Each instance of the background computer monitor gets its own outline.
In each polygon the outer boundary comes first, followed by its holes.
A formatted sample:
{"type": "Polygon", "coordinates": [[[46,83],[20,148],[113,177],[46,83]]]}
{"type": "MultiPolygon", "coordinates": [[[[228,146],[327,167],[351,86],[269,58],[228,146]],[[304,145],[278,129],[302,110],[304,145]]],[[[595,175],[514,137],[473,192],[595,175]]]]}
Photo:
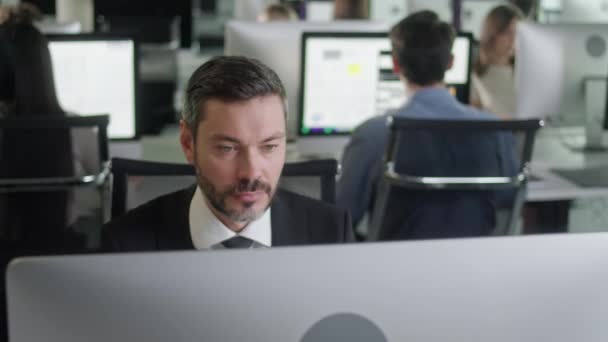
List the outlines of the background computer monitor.
{"type": "Polygon", "coordinates": [[[76,35],[49,35],[49,47],[51,55],[57,94],[60,104],[65,111],[81,115],[110,114],[110,122],[108,130],[109,137],[113,139],[134,139],[138,136],[137,103],[137,85],[136,44],[133,38],[125,36],[118,36],[86,34],[76,35]]]}
{"type": "Polygon", "coordinates": [[[386,32],[388,28],[388,23],[361,21],[345,21],[327,22],[278,22],[260,23],[244,21],[231,21],[227,23],[225,33],[225,55],[242,55],[258,59],[276,71],[285,86],[289,103],[288,134],[292,139],[297,135],[300,76],[300,53],[302,33],[306,31],[365,31],[386,32]]]}
{"type": "MultiPolygon", "coordinates": [[[[348,134],[358,125],[372,116],[385,114],[403,105],[406,99],[404,84],[394,72],[391,51],[391,43],[387,33],[355,32],[305,32],[302,39],[301,98],[299,136],[348,134]]],[[[458,34],[453,46],[454,63],[452,68],[446,72],[444,81],[462,103],[468,103],[471,55],[471,34],[458,34]]]]}
{"type": "Polygon", "coordinates": [[[176,0],[172,1],[160,0],[103,0],[94,2],[94,13],[98,29],[109,29],[109,32],[128,33],[134,32],[141,41],[153,43],[163,43],[170,37],[170,27],[173,26],[174,18],[178,18],[180,43],[181,48],[191,47],[192,37],[192,1],[186,0],[176,0]]]}
{"type": "MultiPolygon", "coordinates": [[[[526,22],[518,24],[515,66],[517,101],[516,117],[547,117],[550,123],[557,125],[583,125],[586,120],[585,89],[585,80],[599,77],[608,78],[608,25],[602,24],[538,24],[526,22]]],[[[605,104],[605,98],[594,99],[605,104]]]]}
{"type": "Polygon", "coordinates": [[[573,342],[608,342],[608,297],[605,292],[608,281],[608,235],[604,233],[517,237],[505,237],[418,242],[382,243],[342,246],[302,247],[231,251],[132,254],[20,259],[13,262],[6,273],[10,342],[102,342],[230,341],[292,341],[296,342],[357,341],[414,341],[573,342]]]}

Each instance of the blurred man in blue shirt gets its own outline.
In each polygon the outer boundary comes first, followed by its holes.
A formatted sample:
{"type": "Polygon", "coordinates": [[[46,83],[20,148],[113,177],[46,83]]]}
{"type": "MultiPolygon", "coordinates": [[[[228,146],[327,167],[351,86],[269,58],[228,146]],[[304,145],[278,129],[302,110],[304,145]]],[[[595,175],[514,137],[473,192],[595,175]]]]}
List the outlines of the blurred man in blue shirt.
{"type": "MultiPolygon", "coordinates": [[[[495,116],[461,104],[448,90],[443,83],[444,75],[454,62],[451,52],[455,34],[450,25],[439,20],[438,16],[430,11],[421,11],[408,16],[393,27],[390,33],[393,50],[394,72],[399,74],[404,84],[409,100],[404,106],[389,115],[400,117],[431,119],[496,120],[495,116]]],[[[494,194],[450,193],[432,193],[420,191],[408,191],[401,194],[398,203],[388,204],[386,220],[395,227],[384,239],[429,238],[488,235],[495,225],[496,208],[502,206],[501,199],[505,197],[494,194]]],[[[515,151],[511,136],[492,134],[491,140],[475,141],[463,139],[462,144],[453,144],[438,136],[428,137],[415,141],[411,144],[400,145],[398,158],[405,159],[404,163],[422,173],[440,170],[444,172],[512,175],[516,173],[517,167],[514,156],[515,151]],[[477,158],[476,163],[465,163],[464,154],[477,158]]],[[[338,182],[337,204],[349,210],[354,221],[357,225],[367,211],[371,211],[377,186],[383,171],[383,156],[388,135],[387,119],[387,115],[370,118],[355,130],[343,154],[342,175],[338,182]]]]}

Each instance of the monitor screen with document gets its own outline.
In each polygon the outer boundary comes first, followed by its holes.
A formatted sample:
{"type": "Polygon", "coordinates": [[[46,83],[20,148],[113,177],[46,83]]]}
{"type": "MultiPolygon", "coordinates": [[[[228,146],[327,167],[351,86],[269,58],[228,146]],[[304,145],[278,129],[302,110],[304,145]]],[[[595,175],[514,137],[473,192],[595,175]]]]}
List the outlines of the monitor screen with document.
{"type": "Polygon", "coordinates": [[[321,22],[301,21],[291,21],[285,22],[277,21],[264,23],[249,21],[234,21],[226,23],[224,53],[226,55],[240,55],[258,59],[276,72],[284,85],[288,101],[288,109],[287,126],[289,138],[295,138],[297,134],[300,86],[300,57],[301,40],[303,32],[311,31],[352,32],[386,32],[389,27],[388,23],[359,20],[345,20],[321,22]]]}
{"type": "MultiPolygon", "coordinates": [[[[299,131],[299,136],[349,134],[355,127],[370,117],[383,114],[404,104],[406,97],[403,83],[393,71],[393,65],[391,53],[391,43],[387,33],[369,32],[304,32],[302,42],[301,93],[299,131]]],[[[461,102],[468,103],[472,39],[471,34],[459,34],[455,40],[452,50],[454,61],[452,68],[446,72],[444,81],[448,87],[461,102]]]]}
{"type": "Polygon", "coordinates": [[[108,129],[108,136],[112,139],[133,139],[138,137],[137,122],[137,79],[136,48],[135,39],[126,36],[89,34],[74,34],[70,35],[49,35],[49,48],[51,55],[57,94],[60,104],[65,111],[79,115],[88,115],[107,114],[111,117],[108,129]]]}

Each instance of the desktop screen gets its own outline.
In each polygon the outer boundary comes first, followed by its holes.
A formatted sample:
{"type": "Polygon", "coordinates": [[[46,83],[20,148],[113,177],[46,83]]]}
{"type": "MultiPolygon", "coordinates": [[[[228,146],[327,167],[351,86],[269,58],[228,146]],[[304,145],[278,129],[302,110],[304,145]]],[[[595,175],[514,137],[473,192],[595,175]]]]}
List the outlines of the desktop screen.
{"type": "Polygon", "coordinates": [[[59,101],[64,110],[80,115],[110,114],[110,123],[108,129],[108,136],[113,139],[131,139],[137,137],[136,122],[136,85],[135,44],[133,39],[123,38],[96,37],[89,35],[69,35],[64,36],[49,36],[49,47],[51,54],[56,88],[59,101]]]}
{"type": "MultiPolygon", "coordinates": [[[[381,115],[399,107],[405,102],[406,98],[402,83],[399,78],[392,70],[391,43],[386,33],[348,33],[306,32],[303,36],[302,54],[301,116],[299,131],[300,136],[319,135],[348,134],[363,121],[375,115],[381,115]]],[[[453,46],[454,66],[446,72],[445,81],[453,93],[462,102],[468,102],[469,77],[471,46],[471,35],[460,34],[456,39],[453,46]]]]}

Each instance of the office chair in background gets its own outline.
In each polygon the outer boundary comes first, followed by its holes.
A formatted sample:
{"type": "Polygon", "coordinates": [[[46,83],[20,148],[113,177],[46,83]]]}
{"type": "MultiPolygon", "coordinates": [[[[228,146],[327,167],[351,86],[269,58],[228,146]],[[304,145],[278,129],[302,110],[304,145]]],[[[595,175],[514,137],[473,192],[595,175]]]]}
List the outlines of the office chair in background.
{"type": "MultiPolygon", "coordinates": [[[[112,218],[120,216],[135,205],[167,193],[192,184],[196,182],[194,168],[188,164],[180,164],[117,158],[112,158],[111,164],[112,182],[112,218]],[[170,183],[171,188],[159,189],[152,194],[144,194],[145,200],[140,199],[137,203],[131,203],[129,192],[134,190],[129,186],[129,177],[159,177],[166,178],[173,177],[172,182],[161,182],[165,184],[170,183]]],[[[335,178],[338,171],[338,164],[336,160],[331,159],[317,160],[285,164],[281,176],[281,181],[293,178],[317,178],[320,188],[318,192],[319,199],[331,203],[335,203],[335,189],[336,183],[335,178]]],[[[280,187],[297,192],[301,187],[287,185],[281,182],[280,187]]],[[[307,185],[304,194],[315,197],[310,190],[307,185]]],[[[149,187],[162,188],[158,184],[150,183],[149,187]]]]}
{"type": "Polygon", "coordinates": [[[79,253],[85,250],[86,238],[69,227],[68,209],[72,202],[70,190],[88,187],[95,188],[101,197],[102,207],[105,200],[109,171],[107,166],[108,154],[107,128],[110,118],[106,115],[86,117],[56,117],[46,116],[14,118],[0,118],[0,341],[5,335],[5,305],[4,272],[8,263],[14,258],[29,255],[79,253]],[[95,174],[77,176],[74,167],[73,142],[71,130],[76,129],[92,129],[96,137],[100,169],[95,174]]]}
{"type": "Polygon", "coordinates": [[[102,198],[100,202],[103,206],[109,171],[107,166],[108,154],[108,143],[107,128],[110,118],[106,115],[81,117],[77,116],[61,117],[51,117],[47,116],[20,118],[0,118],[0,197],[3,203],[0,209],[0,240],[4,243],[12,245],[31,244],[35,242],[37,246],[31,252],[38,252],[36,248],[46,246],[52,249],[52,241],[65,231],[69,224],[67,213],[71,195],[70,190],[86,187],[94,187],[102,198]],[[90,129],[94,130],[97,142],[100,170],[93,174],[79,176],[75,175],[73,148],[71,129],[77,128],[90,129]]]}
{"type": "MultiPolygon", "coordinates": [[[[492,121],[484,120],[427,120],[393,117],[389,120],[390,132],[384,159],[384,171],[377,190],[368,240],[392,240],[442,238],[502,235],[516,232],[516,227],[524,203],[530,163],[536,131],[544,125],[541,120],[492,121]],[[517,166],[517,170],[505,170],[505,165],[499,156],[501,145],[501,140],[511,146],[514,154],[518,151],[519,158],[513,155],[517,166]],[[507,210],[506,223],[497,225],[497,209],[507,210]],[[406,155],[398,151],[408,144],[417,148],[408,148],[406,155]],[[521,140],[514,134],[521,134],[521,140]]],[[[505,158],[509,151],[504,151],[501,158],[505,158]]]]}

